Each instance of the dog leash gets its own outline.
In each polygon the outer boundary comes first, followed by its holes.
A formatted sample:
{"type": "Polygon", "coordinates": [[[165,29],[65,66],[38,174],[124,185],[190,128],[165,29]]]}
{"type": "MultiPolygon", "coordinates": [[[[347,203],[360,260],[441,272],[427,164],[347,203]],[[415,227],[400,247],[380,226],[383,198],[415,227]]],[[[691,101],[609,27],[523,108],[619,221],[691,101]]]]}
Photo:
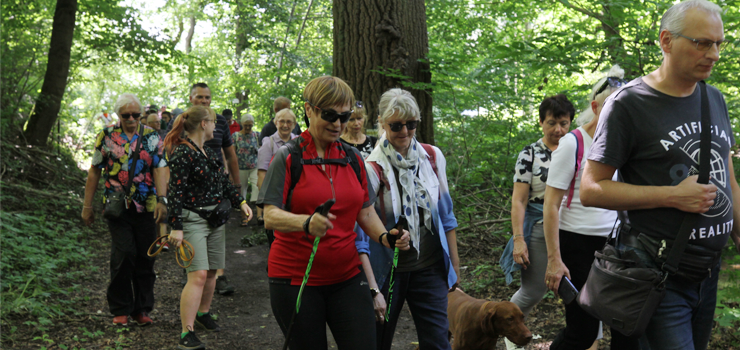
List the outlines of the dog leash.
{"type": "MultiPolygon", "coordinates": [[[[187,240],[183,239],[178,251],[178,254],[175,254],[176,260],[179,266],[183,268],[186,268],[190,266],[194,257],[194,250],[191,244],[187,240]]],[[[148,249],[147,254],[149,257],[153,257],[159,255],[162,251],[167,240],[168,236],[160,236],[152,243],[148,249]],[[160,243],[160,247],[152,253],[152,248],[158,243],[160,243]]]]}
{"type": "MultiPolygon", "coordinates": [[[[306,269],[296,301],[296,306],[291,317],[283,348],[283,350],[287,350],[292,329],[296,316],[299,312],[302,298],[302,294],[307,283],[318,246],[320,241],[320,237],[314,237],[313,246],[306,269]]],[[[314,214],[318,213],[326,217],[336,200],[330,199],[318,207],[314,210],[314,214]]]]}

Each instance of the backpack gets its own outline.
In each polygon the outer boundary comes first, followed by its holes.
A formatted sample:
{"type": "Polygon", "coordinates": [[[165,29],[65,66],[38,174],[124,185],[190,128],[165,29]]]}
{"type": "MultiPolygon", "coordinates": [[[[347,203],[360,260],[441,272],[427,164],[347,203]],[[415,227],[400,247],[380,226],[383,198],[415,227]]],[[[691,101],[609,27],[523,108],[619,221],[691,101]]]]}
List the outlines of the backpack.
{"type": "Polygon", "coordinates": [[[576,155],[575,172],[570,184],[566,206],[569,210],[574,193],[575,184],[579,169],[581,168],[582,160],[584,152],[584,141],[583,136],[580,130],[576,129],[569,133],[571,133],[576,137],[577,143],[576,155]]]}
{"type": "Polygon", "coordinates": [[[305,140],[300,136],[284,144],[288,149],[291,156],[290,172],[291,174],[291,181],[286,202],[286,211],[290,211],[290,207],[293,191],[300,179],[304,165],[311,165],[334,164],[345,166],[349,164],[355,173],[360,184],[362,183],[362,174],[357,156],[353,147],[338,141],[341,148],[345,153],[345,158],[337,159],[326,159],[322,158],[310,159],[303,159],[302,155],[306,148],[299,145],[305,140]]]}
{"type": "MultiPolygon", "coordinates": [[[[431,145],[423,143],[420,143],[426,152],[427,154],[427,158],[430,162],[435,175],[439,179],[438,172],[436,161],[436,153],[431,145]]],[[[390,188],[389,182],[382,171],[382,168],[376,163],[378,162],[368,162],[374,170],[380,181],[380,186],[385,186],[386,188],[390,188]]],[[[386,225],[385,210],[384,202],[383,197],[383,192],[379,186],[378,193],[378,198],[381,208],[381,220],[385,226],[386,225]]]]}

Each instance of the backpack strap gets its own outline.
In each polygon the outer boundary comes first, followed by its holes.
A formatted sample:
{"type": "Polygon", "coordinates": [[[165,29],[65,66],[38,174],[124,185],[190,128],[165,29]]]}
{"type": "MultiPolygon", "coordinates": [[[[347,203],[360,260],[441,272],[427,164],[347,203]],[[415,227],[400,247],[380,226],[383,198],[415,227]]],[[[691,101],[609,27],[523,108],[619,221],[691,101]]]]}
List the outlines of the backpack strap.
{"type": "Polygon", "coordinates": [[[385,208],[384,202],[383,189],[380,187],[383,186],[388,189],[390,189],[390,186],[388,180],[385,176],[380,165],[374,161],[367,162],[371,165],[379,179],[378,198],[380,205],[381,213],[380,217],[382,222],[385,227],[386,223],[385,208]]]}
{"type": "Polygon", "coordinates": [[[438,175],[438,171],[436,163],[436,153],[432,145],[424,143],[421,143],[422,147],[423,147],[427,154],[427,157],[431,164],[433,170],[436,176],[439,177],[438,175]]]}
{"type": "Polygon", "coordinates": [[[301,147],[302,137],[298,137],[285,144],[289,151],[291,162],[290,166],[291,182],[285,207],[287,211],[290,211],[290,207],[293,191],[300,179],[304,165],[317,165],[330,164],[346,166],[350,165],[355,173],[360,184],[362,183],[362,175],[359,162],[351,146],[346,145],[340,142],[341,148],[345,153],[345,157],[336,159],[326,159],[322,158],[310,159],[303,159],[303,153],[306,147],[301,147]]]}
{"type": "Polygon", "coordinates": [[[581,167],[584,150],[584,141],[582,133],[578,128],[570,132],[572,134],[576,137],[577,143],[577,147],[575,156],[576,160],[575,167],[575,172],[572,179],[570,184],[566,206],[569,210],[574,193],[574,189],[577,176],[579,171],[581,167]]]}

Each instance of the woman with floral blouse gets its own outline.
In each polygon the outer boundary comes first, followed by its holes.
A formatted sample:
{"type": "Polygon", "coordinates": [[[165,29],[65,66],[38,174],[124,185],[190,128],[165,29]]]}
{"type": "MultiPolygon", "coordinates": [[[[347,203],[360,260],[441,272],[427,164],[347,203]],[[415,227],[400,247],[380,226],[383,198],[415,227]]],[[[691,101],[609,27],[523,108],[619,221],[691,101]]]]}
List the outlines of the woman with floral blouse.
{"type": "MultiPolygon", "coordinates": [[[[238,161],[240,182],[242,185],[241,194],[246,200],[247,194],[247,183],[251,184],[251,196],[249,201],[255,206],[259,191],[257,185],[258,175],[256,166],[257,162],[259,146],[259,133],[253,131],[254,123],[254,117],[249,114],[245,114],[241,119],[242,130],[232,134],[232,138],[237,156],[238,161]]],[[[247,226],[249,220],[246,217],[242,216],[241,226],[247,226]]]]}
{"type": "Polygon", "coordinates": [[[194,321],[208,331],[220,331],[220,327],[214,322],[209,312],[216,281],[216,270],[225,268],[225,243],[224,226],[213,227],[195,211],[206,212],[213,210],[224,200],[229,200],[233,206],[240,209],[247,218],[251,216],[251,210],[237,189],[230,182],[219,161],[220,156],[207,147],[203,147],[206,141],[213,138],[216,119],[215,113],[211,108],[203,106],[193,106],[179,117],[165,140],[165,148],[169,153],[170,169],[171,173],[169,185],[168,198],[169,225],[173,228],[168,241],[178,249],[184,238],[193,246],[194,252],[192,263],[187,269],[188,281],[182,291],[180,305],[182,332],[178,349],[204,349],[205,345],[198,339],[194,332],[194,321]],[[183,137],[183,131],[187,131],[187,136],[183,137]]]}

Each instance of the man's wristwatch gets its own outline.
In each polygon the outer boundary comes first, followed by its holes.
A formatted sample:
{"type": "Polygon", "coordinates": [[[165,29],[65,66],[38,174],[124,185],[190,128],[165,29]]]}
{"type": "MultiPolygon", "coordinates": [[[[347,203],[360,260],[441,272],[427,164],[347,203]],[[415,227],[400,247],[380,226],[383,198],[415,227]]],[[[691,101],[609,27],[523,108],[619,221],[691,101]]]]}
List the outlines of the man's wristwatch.
{"type": "Polygon", "coordinates": [[[165,196],[159,196],[158,195],[157,200],[158,203],[162,203],[166,205],[168,204],[167,199],[167,197],[165,196]]]}
{"type": "Polygon", "coordinates": [[[379,293],[380,295],[380,290],[377,288],[370,288],[372,298],[375,298],[379,293]]]}

